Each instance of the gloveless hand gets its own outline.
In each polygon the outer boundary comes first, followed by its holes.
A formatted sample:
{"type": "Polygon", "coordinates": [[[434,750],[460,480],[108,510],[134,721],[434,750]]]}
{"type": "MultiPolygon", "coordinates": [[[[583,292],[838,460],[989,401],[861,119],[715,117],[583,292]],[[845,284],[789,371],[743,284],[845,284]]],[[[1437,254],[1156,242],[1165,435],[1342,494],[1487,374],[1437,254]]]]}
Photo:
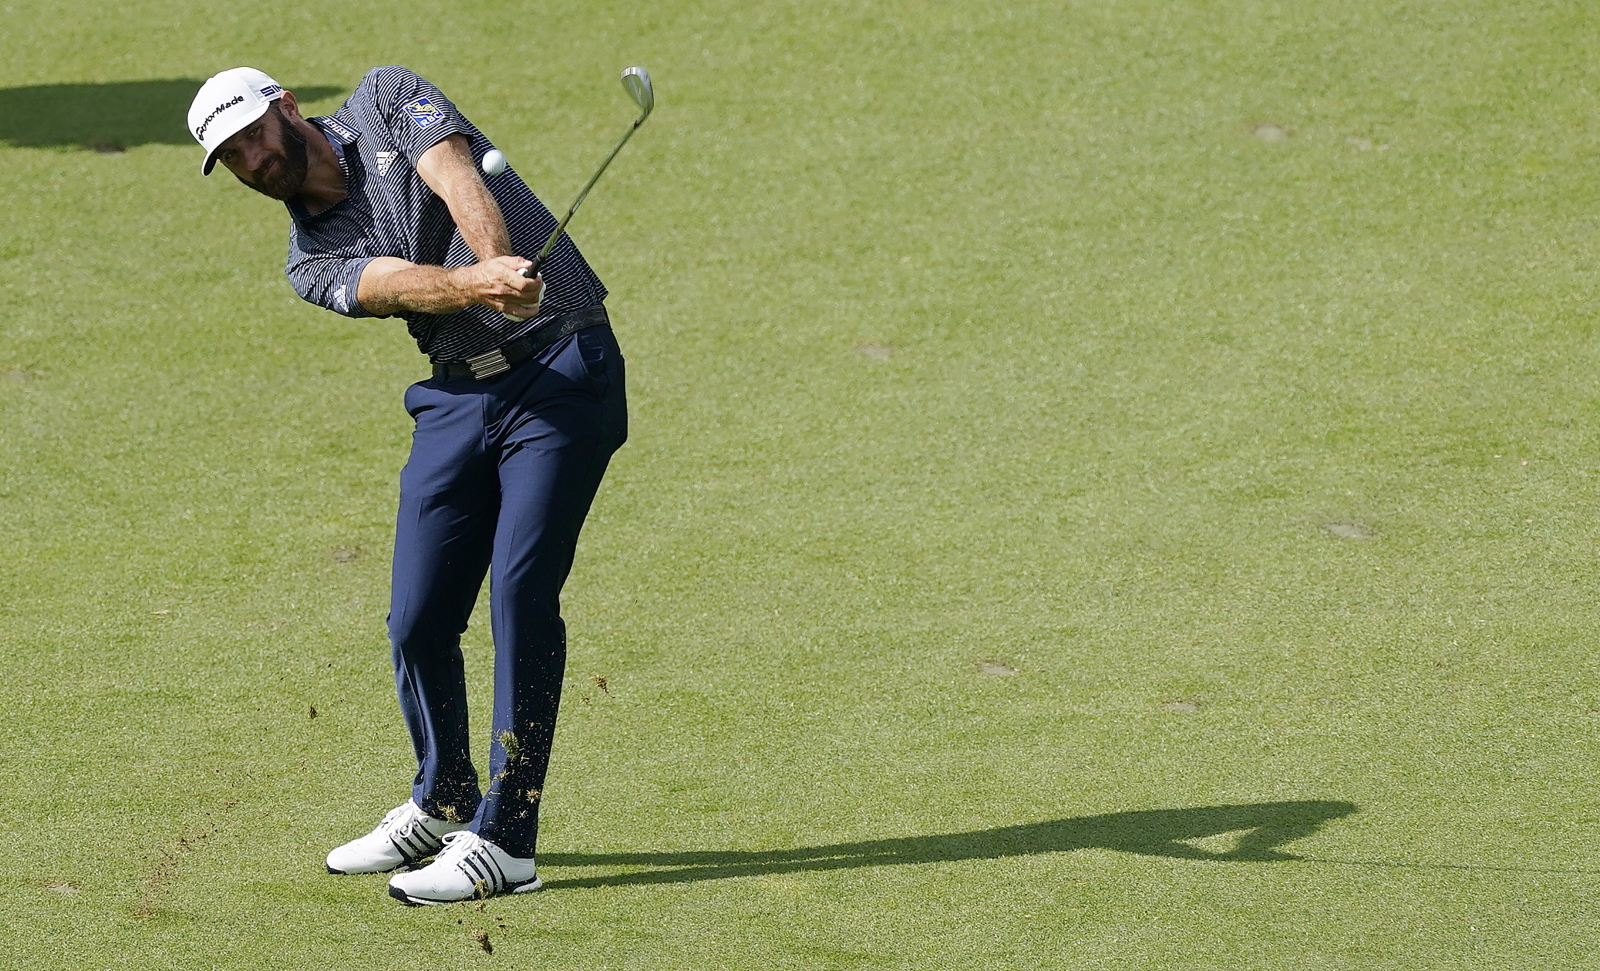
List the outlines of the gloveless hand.
{"type": "Polygon", "coordinates": [[[530,261],[517,256],[501,256],[450,271],[453,284],[459,288],[469,303],[485,305],[512,317],[523,319],[537,315],[542,300],[543,284],[542,275],[537,275],[531,279],[524,277],[520,271],[532,265],[530,261]]]}

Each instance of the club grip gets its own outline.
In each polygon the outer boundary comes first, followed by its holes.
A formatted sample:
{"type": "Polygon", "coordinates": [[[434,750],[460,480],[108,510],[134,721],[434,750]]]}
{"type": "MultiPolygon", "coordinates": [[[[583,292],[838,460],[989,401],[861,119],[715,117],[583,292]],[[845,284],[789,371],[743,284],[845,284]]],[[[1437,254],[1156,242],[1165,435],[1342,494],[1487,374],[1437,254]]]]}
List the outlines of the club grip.
{"type": "MultiPolygon", "coordinates": [[[[536,257],[532,262],[531,266],[519,271],[522,276],[527,279],[534,279],[538,274],[543,262],[543,257],[536,257]]],[[[502,311],[502,316],[509,320],[519,321],[524,319],[502,311]]],[[[541,297],[545,288],[541,286],[541,297]]]]}

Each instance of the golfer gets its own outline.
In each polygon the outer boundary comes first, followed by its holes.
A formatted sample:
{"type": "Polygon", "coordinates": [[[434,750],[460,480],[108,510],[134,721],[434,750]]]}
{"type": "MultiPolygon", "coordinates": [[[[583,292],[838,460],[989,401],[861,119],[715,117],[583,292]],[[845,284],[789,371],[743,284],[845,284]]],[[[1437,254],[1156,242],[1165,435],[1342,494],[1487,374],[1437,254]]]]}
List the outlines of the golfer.
{"type": "Polygon", "coordinates": [[[410,386],[404,404],[416,423],[410,455],[401,475],[388,626],[401,711],[419,762],[409,800],[387,814],[373,831],[328,853],[327,869],[338,874],[391,872],[389,893],[407,904],[433,904],[540,888],[534,862],[538,817],[564,674],[566,641],[558,598],[573,561],[578,535],[610,457],[626,438],[624,364],[602,303],[608,293],[570,239],[563,237],[533,280],[520,274],[557,222],[512,169],[484,180],[478,166],[492,145],[437,88],[405,68],[374,68],[334,115],[304,118],[293,94],[259,71],[241,66],[206,81],[188,111],[189,130],[204,149],[203,175],[219,162],[247,186],[286,204],[291,220],[286,274],[302,298],[347,317],[401,317],[432,366],[432,378],[410,386]],[[482,794],[471,754],[460,638],[487,571],[490,575],[495,684],[488,792],[482,794]]]}

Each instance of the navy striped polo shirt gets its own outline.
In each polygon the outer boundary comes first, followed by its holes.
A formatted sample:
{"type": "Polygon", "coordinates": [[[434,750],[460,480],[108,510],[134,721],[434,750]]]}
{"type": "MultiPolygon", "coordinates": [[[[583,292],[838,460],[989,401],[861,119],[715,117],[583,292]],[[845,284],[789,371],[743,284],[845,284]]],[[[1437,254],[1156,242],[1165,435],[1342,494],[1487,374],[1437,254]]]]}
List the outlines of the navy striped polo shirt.
{"type": "MultiPolygon", "coordinates": [[[[356,300],[360,272],[376,257],[395,257],[419,264],[456,268],[478,262],[443,202],[416,173],[415,164],[425,151],[451,134],[466,135],[476,162],[493,146],[435,86],[405,68],[389,66],[372,69],[334,115],[311,118],[340,156],[348,196],[325,212],[311,216],[297,198],[286,203],[292,218],[286,275],[304,300],[353,318],[371,316],[356,300]]],[[[400,313],[420,349],[434,362],[458,361],[503,345],[563,313],[599,304],[608,293],[571,240],[564,234],[541,269],[546,288],[538,317],[513,321],[491,308],[474,304],[451,314],[400,313]]],[[[509,166],[500,175],[483,177],[503,213],[515,254],[532,259],[559,222],[509,166]]]]}

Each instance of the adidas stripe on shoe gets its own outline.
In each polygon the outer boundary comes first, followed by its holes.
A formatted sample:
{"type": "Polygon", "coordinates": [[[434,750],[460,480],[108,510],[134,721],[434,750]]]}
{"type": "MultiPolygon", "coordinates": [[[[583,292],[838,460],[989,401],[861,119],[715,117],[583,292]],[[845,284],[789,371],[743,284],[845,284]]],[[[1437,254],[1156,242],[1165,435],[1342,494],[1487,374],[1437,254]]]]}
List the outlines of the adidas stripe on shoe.
{"type": "Polygon", "coordinates": [[[532,858],[514,858],[495,844],[469,831],[457,831],[444,836],[445,848],[429,866],[390,877],[389,895],[409,905],[445,904],[503,894],[535,891],[543,887],[532,858]]]}
{"type": "Polygon", "coordinates": [[[335,874],[354,874],[387,872],[410,865],[435,854],[442,846],[447,835],[465,829],[465,825],[429,816],[413,801],[409,800],[388,813],[374,830],[359,838],[339,846],[329,853],[326,861],[328,872],[335,874]]]}

